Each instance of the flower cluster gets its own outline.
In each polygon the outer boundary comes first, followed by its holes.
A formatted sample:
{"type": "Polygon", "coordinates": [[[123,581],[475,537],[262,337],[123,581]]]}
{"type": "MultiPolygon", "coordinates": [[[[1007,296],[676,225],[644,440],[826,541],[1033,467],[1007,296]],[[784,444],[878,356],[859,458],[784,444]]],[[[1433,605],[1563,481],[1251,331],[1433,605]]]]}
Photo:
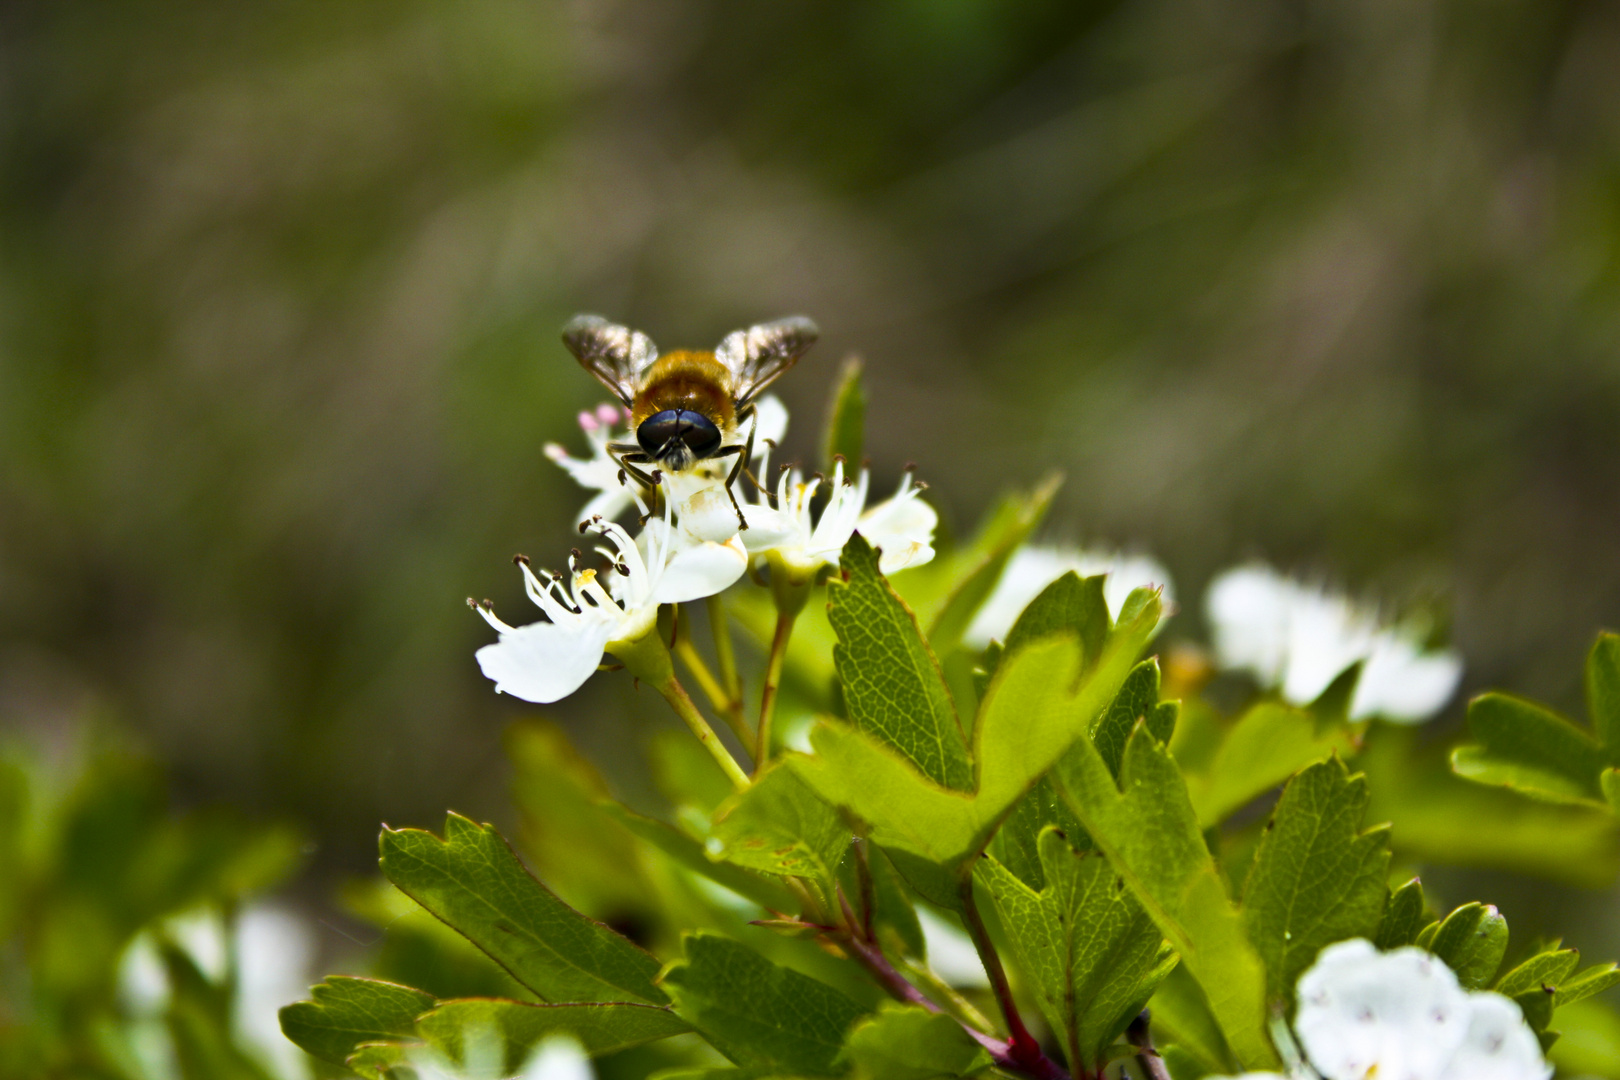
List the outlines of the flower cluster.
{"type": "MultiPolygon", "coordinates": [[[[830,479],[785,467],[773,488],[759,486],[749,498],[744,478],[728,493],[725,467],[713,464],[659,477],[661,510],[653,511],[608,451],[609,443],[627,437],[628,414],[620,407],[605,405],[578,418],[591,450],[588,458],[576,458],[554,443],[545,452],[593,495],[582,512],[581,532],[595,533],[603,542],[594,550],[606,560],[602,569],[587,567],[580,551],[571,556],[568,574],[536,574],[525,557],[517,559],[528,596],[546,620],[513,627],[497,617],[489,603],[473,605],[500,637],[477,652],[479,666],[499,691],[536,703],[556,702],[579,688],[609,653],[625,661],[654,629],[660,606],[698,600],[720,593],[741,578],[751,564],[762,564],[802,585],[826,567],[836,566],[842,549],[857,529],[882,553],[885,573],[923,564],[932,559],[936,512],[919,498],[921,486],[907,473],[894,497],[868,507],[869,475],[864,467],[852,478],[840,459],[830,479]],[[639,509],[644,524],[637,537],[613,519],[639,509]]],[[[751,427],[733,438],[755,443],[750,476],[762,476],[787,426],[787,412],[779,400],[769,394],[757,403],[751,427]]]]}
{"type": "Polygon", "coordinates": [[[1285,699],[1301,706],[1316,700],[1350,665],[1362,664],[1348,713],[1353,720],[1375,716],[1404,724],[1427,720],[1453,696],[1462,675],[1461,659],[1451,650],[1426,650],[1416,626],[1382,626],[1374,613],[1340,596],[1291,580],[1262,565],[1252,564],[1226,571],[1212,582],[1205,600],[1217,658],[1224,668],[1250,672],[1263,686],[1278,688],[1285,699]]]}
{"type": "MultiPolygon", "coordinates": [[[[1366,939],[1352,939],[1327,947],[1297,984],[1299,1005],[1293,1026],[1314,1074],[1299,1063],[1292,1075],[1298,1080],[1315,1075],[1330,1080],[1544,1080],[1553,1072],[1544,1060],[1539,1042],[1514,1001],[1496,993],[1464,991],[1451,969],[1422,948],[1404,947],[1382,954],[1366,939]]],[[[1247,1073],[1240,1080],[1281,1077],[1275,1073],[1247,1073]]]]}

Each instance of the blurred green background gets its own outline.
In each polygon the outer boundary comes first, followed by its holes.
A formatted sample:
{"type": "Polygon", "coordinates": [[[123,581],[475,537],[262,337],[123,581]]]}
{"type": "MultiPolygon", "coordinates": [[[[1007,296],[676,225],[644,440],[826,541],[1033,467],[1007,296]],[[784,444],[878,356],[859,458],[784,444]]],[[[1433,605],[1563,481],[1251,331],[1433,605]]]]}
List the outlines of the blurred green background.
{"type": "Polygon", "coordinates": [[[497,820],[508,812],[498,732],[511,717],[542,712],[564,720],[589,755],[611,764],[655,710],[622,680],[598,679],[565,705],[541,711],[494,696],[471,656],[490,635],[462,598],[490,596],[510,618],[522,611],[512,552],[559,564],[581,496],[540,451],[547,439],[580,446],[571,415],[605,396],[559,346],[560,322],[583,308],[643,327],[664,346],[711,346],[727,329],[792,312],[814,316],[825,340],[779,389],[795,414],[789,449],[808,454],[837,362],[854,351],[868,360],[870,446],[880,487],[915,459],[948,523],[965,530],[999,489],[1061,466],[1069,478],[1045,535],[1154,552],[1175,573],[1190,635],[1204,581],[1228,563],[1257,554],[1393,605],[1438,600],[1468,661],[1467,686],[1502,685],[1577,709],[1580,659],[1596,626],[1620,624],[1620,7],[1551,0],[1227,0],[783,2],[97,3],[65,1],[0,11],[0,723],[49,742],[88,714],[130,726],[170,769],[184,804],[222,802],[293,823],[315,839],[311,895],[372,864],[377,823],[435,824],[446,807],[497,820]]]}

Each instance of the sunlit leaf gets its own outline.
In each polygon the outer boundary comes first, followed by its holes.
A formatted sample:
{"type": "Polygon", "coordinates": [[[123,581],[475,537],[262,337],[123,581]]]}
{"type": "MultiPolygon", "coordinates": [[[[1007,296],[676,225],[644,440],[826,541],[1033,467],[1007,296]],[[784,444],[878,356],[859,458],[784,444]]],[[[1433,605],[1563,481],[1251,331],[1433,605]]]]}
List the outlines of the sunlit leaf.
{"type": "Polygon", "coordinates": [[[1245,1067],[1268,1067],[1277,1062],[1266,1033],[1265,967],[1245,933],[1241,916],[1227,894],[1221,874],[1205,844],[1185,783],[1166,749],[1143,728],[1139,727],[1128,742],[1118,784],[1089,740],[1078,743],[1055,772],[1061,791],[1115,871],[1124,879],[1199,984],[1230,1048],[1245,1067]]]}
{"type": "Polygon", "coordinates": [[[1374,942],[1381,951],[1414,944],[1425,927],[1435,920],[1428,912],[1420,880],[1414,878],[1392,892],[1386,906],[1374,942]]]}
{"type": "Polygon", "coordinates": [[[852,468],[860,468],[863,458],[866,399],[862,381],[862,364],[857,358],[850,358],[842,365],[829,402],[826,425],[823,438],[823,467],[830,475],[836,458],[842,456],[852,468]]]}
{"type": "Polygon", "coordinates": [[[1598,779],[1603,763],[1600,748],[1588,733],[1566,719],[1533,702],[1507,694],[1490,692],[1473,700],[1468,709],[1468,727],[1476,742],[1454,750],[1451,763],[1456,774],[1479,783],[1510,788],[1532,797],[1557,802],[1600,802],[1603,798],[1598,779]]]}
{"type": "Polygon", "coordinates": [[[1509,936],[1506,921],[1494,907],[1475,902],[1460,906],[1439,922],[1426,927],[1420,934],[1416,943],[1436,955],[1456,973],[1459,981],[1467,989],[1484,989],[1492,982],[1505,954],[1509,936]]]}
{"type": "Polygon", "coordinates": [[[342,1066],[362,1043],[388,1041],[397,1038],[413,1038],[415,1019],[435,1005],[433,996],[411,988],[376,980],[333,975],[311,988],[311,999],[286,1006],[279,1013],[282,1031],[288,1039],[313,1056],[342,1066]]]}
{"type": "Polygon", "coordinates": [[[1298,978],[1326,945],[1353,937],[1371,937],[1376,933],[1384,908],[1388,864],[1387,825],[1361,831],[1367,800],[1365,778],[1351,776],[1343,763],[1335,759],[1309,767],[1290,781],[1274,811],[1245,882],[1242,904],[1243,919],[1251,942],[1265,964],[1268,1000],[1288,1001],[1298,978]]]}
{"type": "Polygon", "coordinates": [[[778,764],[721,808],[715,820],[713,834],[721,858],[738,865],[776,875],[806,877],[818,882],[825,897],[832,898],[839,864],[851,840],[850,831],[836,811],[813,792],[792,770],[778,764]]]}
{"type": "Polygon", "coordinates": [[[853,1067],[855,1080],[935,1080],[973,1075],[988,1069],[993,1062],[988,1053],[965,1032],[959,1023],[948,1016],[911,1005],[885,1004],[876,1014],[857,1023],[850,1031],[845,1048],[845,1058],[853,1067]]]}
{"type": "Polygon", "coordinates": [[[1032,979],[1042,1010],[1055,1032],[1060,1033],[1072,1070],[1096,1070],[1107,1061],[1107,1051],[1145,1005],[1176,959],[1157,927],[1100,854],[1076,852],[1055,828],[1042,832],[1039,843],[1047,886],[1039,894],[989,857],[978,862],[976,876],[990,894],[1021,971],[1032,979]]]}
{"type": "Polygon", "coordinates": [[[1200,776],[1188,776],[1188,786],[1202,828],[1209,828],[1249,802],[1286,781],[1294,773],[1337,752],[1343,754],[1355,752],[1348,730],[1341,724],[1323,722],[1309,712],[1277,702],[1261,702],[1243,714],[1221,742],[1207,771],[1200,776]]]}

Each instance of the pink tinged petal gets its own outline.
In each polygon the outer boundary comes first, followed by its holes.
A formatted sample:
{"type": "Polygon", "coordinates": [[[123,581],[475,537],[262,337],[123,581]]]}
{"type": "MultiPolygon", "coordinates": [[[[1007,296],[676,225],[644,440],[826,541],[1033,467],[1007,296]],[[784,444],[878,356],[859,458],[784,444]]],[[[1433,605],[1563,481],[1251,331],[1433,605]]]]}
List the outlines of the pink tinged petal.
{"type": "Polygon", "coordinates": [[[719,593],[739,579],[747,568],[748,554],[740,539],[735,536],[725,544],[693,541],[676,533],[671,538],[671,549],[665,565],[654,586],[652,600],[656,603],[681,603],[704,598],[719,593]]]}
{"type": "Polygon", "coordinates": [[[1538,1040],[1523,1018],[1522,1012],[1516,1003],[1499,994],[1477,993],[1469,995],[1470,1011],[1466,1037],[1437,1080],[1547,1080],[1554,1069],[1544,1060],[1538,1040]]]}
{"type": "Polygon", "coordinates": [[[475,655],[483,674],[494,682],[496,690],[527,701],[544,704],[557,701],[579,689],[601,662],[605,646],[618,622],[617,618],[582,618],[565,625],[546,622],[533,623],[502,632],[498,642],[479,649],[475,655]]]}

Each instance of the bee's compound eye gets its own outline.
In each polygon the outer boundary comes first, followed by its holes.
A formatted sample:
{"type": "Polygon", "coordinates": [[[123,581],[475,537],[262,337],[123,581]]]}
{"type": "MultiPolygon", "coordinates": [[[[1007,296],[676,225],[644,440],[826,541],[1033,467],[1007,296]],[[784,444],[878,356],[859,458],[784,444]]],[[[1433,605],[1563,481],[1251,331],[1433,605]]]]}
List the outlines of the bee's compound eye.
{"type": "Polygon", "coordinates": [[[682,427],[680,410],[664,410],[649,417],[638,426],[636,433],[637,442],[646,453],[657,458],[667,443],[679,434],[682,427]]]}
{"type": "Polygon", "coordinates": [[[638,426],[636,433],[638,443],[644,451],[657,460],[667,456],[672,443],[679,442],[693,458],[707,457],[720,447],[722,436],[717,426],[705,416],[695,411],[671,409],[652,414],[638,426]]]}
{"type": "Polygon", "coordinates": [[[717,426],[704,415],[690,411],[682,411],[681,416],[687,425],[682,433],[682,438],[695,457],[700,458],[707,457],[720,447],[722,436],[717,426]]]}

